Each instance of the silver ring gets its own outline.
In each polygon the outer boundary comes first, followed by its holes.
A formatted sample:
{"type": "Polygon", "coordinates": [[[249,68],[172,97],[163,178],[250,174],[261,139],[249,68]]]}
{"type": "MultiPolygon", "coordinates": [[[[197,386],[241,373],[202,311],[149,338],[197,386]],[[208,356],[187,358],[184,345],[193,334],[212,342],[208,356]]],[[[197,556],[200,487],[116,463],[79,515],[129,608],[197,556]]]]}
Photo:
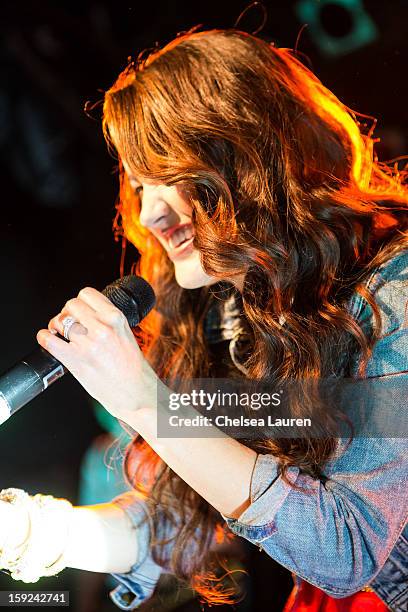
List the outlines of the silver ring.
{"type": "Polygon", "coordinates": [[[68,341],[70,340],[69,335],[70,330],[74,323],[78,323],[74,317],[68,316],[63,319],[62,323],[63,327],[63,332],[64,338],[68,341]]]}

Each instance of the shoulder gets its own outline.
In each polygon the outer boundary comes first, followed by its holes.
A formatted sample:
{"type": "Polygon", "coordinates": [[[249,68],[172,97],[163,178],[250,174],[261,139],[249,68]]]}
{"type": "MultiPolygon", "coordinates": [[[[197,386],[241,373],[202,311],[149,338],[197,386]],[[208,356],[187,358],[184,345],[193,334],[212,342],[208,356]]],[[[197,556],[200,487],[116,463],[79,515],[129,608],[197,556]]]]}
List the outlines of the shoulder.
{"type": "Polygon", "coordinates": [[[408,248],[380,266],[368,284],[368,288],[375,296],[376,301],[381,311],[382,320],[383,334],[388,334],[398,329],[408,329],[408,248]]]}
{"type": "MultiPolygon", "coordinates": [[[[366,281],[366,287],[374,297],[381,311],[383,333],[389,333],[396,329],[403,327],[408,327],[408,313],[407,309],[408,293],[408,249],[405,249],[390,259],[385,262],[375,270],[366,281]]],[[[359,294],[354,294],[349,304],[349,311],[360,324],[372,319],[372,312],[370,307],[359,294]]]]}
{"type": "MultiPolygon", "coordinates": [[[[374,297],[380,312],[382,329],[380,337],[374,345],[373,352],[367,371],[367,376],[378,376],[408,370],[408,250],[407,248],[385,262],[375,270],[367,280],[366,287],[374,297]]],[[[363,298],[356,294],[350,302],[350,312],[365,330],[372,328],[374,315],[371,308],[363,298]]]]}

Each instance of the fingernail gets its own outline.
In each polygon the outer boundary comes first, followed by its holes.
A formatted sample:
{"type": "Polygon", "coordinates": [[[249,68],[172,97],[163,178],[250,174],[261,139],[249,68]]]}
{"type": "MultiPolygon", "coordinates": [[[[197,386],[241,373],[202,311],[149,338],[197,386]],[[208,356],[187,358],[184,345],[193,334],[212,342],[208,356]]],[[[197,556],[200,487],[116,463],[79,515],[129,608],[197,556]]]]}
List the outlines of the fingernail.
{"type": "Polygon", "coordinates": [[[56,335],[58,333],[56,329],[52,328],[50,328],[49,331],[54,335],[56,335]]]}

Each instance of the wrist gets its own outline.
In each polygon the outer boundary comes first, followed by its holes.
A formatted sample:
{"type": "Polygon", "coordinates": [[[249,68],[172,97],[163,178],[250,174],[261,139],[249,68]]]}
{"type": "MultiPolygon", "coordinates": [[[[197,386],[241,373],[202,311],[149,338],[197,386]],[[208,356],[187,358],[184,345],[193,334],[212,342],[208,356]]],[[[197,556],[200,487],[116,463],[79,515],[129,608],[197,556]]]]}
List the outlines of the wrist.
{"type": "Polygon", "coordinates": [[[142,391],[137,400],[133,404],[132,409],[127,411],[129,417],[127,421],[129,425],[145,418],[151,418],[156,416],[159,409],[163,409],[168,408],[169,395],[171,391],[153,371],[147,363],[149,370],[143,378],[139,385],[142,391]]]}

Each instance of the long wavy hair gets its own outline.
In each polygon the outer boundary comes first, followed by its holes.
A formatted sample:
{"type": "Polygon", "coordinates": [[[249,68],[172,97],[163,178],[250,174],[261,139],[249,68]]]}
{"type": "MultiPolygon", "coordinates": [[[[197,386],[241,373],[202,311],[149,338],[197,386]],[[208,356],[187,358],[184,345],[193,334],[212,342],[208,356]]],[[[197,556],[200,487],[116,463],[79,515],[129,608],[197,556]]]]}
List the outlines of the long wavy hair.
{"type": "MultiPolygon", "coordinates": [[[[139,224],[140,197],[133,192],[120,161],[124,159],[136,175],[178,187],[191,204],[195,231],[194,246],[200,251],[205,272],[220,279],[245,273],[242,295],[243,316],[252,333],[252,348],[245,362],[248,378],[279,384],[289,380],[319,379],[330,376],[345,376],[352,356],[361,355],[361,377],[380,329],[379,309],[364,283],[373,270],[408,246],[408,196],[403,173],[375,160],[372,132],[365,117],[352,112],[333,95],[290,49],[278,48],[262,39],[237,30],[193,30],[129,64],[105,96],[103,126],[107,142],[119,156],[120,188],[115,230],[136,246],[141,256],[135,270],[151,283],[157,295],[157,306],[138,331],[146,357],[159,376],[167,379],[208,377],[215,375],[202,325],[214,297],[210,288],[184,290],[175,281],[173,264],[156,238],[139,224]],[[346,304],[354,292],[360,293],[373,309],[375,326],[371,333],[364,331],[347,310],[346,304]]],[[[155,561],[189,583],[209,602],[223,603],[232,595],[211,580],[209,553],[214,534],[224,529],[220,515],[173,472],[138,434],[126,452],[125,471],[129,482],[155,506],[152,549],[155,561]]],[[[320,477],[336,445],[333,436],[322,437],[244,441],[257,452],[274,454],[283,478],[292,465],[316,477],[320,477]]],[[[301,403],[291,406],[296,417],[314,409],[301,403]]]]}

